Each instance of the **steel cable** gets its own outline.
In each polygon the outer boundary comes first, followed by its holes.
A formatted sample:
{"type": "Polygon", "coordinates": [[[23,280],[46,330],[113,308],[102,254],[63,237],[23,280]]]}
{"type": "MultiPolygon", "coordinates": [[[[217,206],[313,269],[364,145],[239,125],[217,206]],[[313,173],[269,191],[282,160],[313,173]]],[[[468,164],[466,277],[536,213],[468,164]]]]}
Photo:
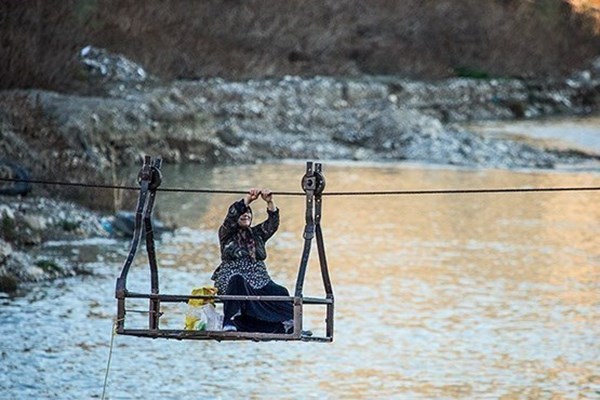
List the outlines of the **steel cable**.
{"type": "MultiPolygon", "coordinates": [[[[571,192],[594,191],[600,191],[600,186],[585,186],[581,187],[550,187],[528,188],[492,188],[470,189],[435,189],[413,190],[371,191],[351,191],[323,192],[321,196],[386,196],[409,195],[464,194],[514,193],[549,192],[571,192]]],[[[0,177],[0,181],[18,183],[16,182],[35,184],[81,187],[105,189],[139,190],[139,187],[131,186],[100,184],[93,184],[78,182],[55,181],[45,180],[32,180],[8,178],[0,177]]],[[[190,193],[213,194],[247,194],[246,190],[198,189],[158,187],[156,190],[160,192],[175,192],[190,193]]],[[[305,196],[304,192],[273,191],[273,195],[284,196],[305,196]]]]}

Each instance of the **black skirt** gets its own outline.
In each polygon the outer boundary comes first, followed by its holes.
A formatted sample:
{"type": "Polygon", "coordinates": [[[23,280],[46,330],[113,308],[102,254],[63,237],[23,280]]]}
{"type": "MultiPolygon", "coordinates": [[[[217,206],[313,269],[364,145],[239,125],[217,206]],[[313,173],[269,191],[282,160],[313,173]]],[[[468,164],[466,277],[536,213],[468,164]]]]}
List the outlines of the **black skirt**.
{"type": "MultiPolygon", "coordinates": [[[[293,330],[293,301],[246,301],[230,300],[224,302],[224,325],[231,324],[235,326],[238,331],[249,332],[274,333],[291,333],[293,330]]],[[[275,283],[271,280],[264,286],[258,289],[254,288],[240,275],[235,274],[231,277],[227,285],[226,295],[271,296],[289,296],[288,290],[284,287],[275,283]]]]}

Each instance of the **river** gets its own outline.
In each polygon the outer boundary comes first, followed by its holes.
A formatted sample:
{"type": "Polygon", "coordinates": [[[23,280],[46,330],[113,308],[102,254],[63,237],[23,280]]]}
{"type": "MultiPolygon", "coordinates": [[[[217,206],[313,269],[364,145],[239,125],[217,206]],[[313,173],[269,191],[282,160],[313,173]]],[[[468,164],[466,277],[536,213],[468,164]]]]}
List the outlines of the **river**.
{"type": "Polygon", "coordinates": [[[488,121],[466,124],[467,128],[489,136],[506,137],[513,139],[523,138],[529,140],[540,141],[558,148],[575,148],[586,151],[590,151],[600,154],[600,117],[596,116],[595,117],[577,118],[572,117],[560,118],[550,118],[543,120],[532,120],[514,121],[508,123],[504,121],[488,121]]]}
{"type": "MultiPolygon", "coordinates": [[[[270,342],[196,342],[115,336],[106,389],[106,399],[250,398],[381,399],[530,398],[592,399],[600,397],[600,200],[598,192],[527,193],[350,197],[324,197],[322,222],[336,301],[336,327],[334,343],[270,342]]],[[[115,315],[114,284],[128,250],[127,240],[98,239],[73,242],[50,242],[42,249],[47,255],[68,258],[93,270],[93,274],[23,287],[16,295],[0,297],[0,399],[80,399],[101,398],[115,315]]],[[[578,186],[600,186],[599,171],[520,171],[464,169],[405,164],[324,163],[327,191],[578,186]]],[[[209,284],[211,272],[218,263],[217,229],[228,205],[239,196],[159,192],[156,207],[161,216],[174,219],[179,229],[161,237],[157,244],[162,294],[188,294],[192,287],[209,284]]],[[[238,189],[261,185],[276,191],[299,191],[304,162],[287,162],[207,168],[196,166],[164,167],[163,187],[238,189]]],[[[275,199],[283,215],[281,229],[269,243],[267,264],[274,280],[293,289],[301,250],[304,215],[303,197],[281,196],[275,199]]],[[[129,277],[129,290],[149,292],[149,277],[142,246],[129,277]]],[[[305,295],[320,296],[323,292],[314,251],[307,275],[305,295]]],[[[184,317],[180,306],[163,307],[162,328],[181,328],[184,317]]],[[[305,317],[305,326],[318,333],[323,331],[324,310],[312,305],[305,317]]],[[[263,206],[255,205],[255,221],[265,217],[263,206]]]]}

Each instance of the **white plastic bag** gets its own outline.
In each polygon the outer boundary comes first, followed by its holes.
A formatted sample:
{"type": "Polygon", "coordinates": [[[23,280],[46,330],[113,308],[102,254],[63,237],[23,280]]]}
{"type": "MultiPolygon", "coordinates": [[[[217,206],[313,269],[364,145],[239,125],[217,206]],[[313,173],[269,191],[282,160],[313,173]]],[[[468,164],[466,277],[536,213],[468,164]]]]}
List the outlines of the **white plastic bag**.
{"type": "Polygon", "coordinates": [[[186,330],[193,330],[220,331],[222,328],[223,316],[218,312],[213,304],[209,303],[200,306],[192,306],[188,305],[186,312],[186,330]]]}
{"type": "Polygon", "coordinates": [[[220,331],[222,328],[223,320],[223,316],[219,313],[217,311],[214,305],[209,303],[205,305],[201,308],[203,316],[200,320],[205,321],[205,329],[208,331],[220,331]]]}

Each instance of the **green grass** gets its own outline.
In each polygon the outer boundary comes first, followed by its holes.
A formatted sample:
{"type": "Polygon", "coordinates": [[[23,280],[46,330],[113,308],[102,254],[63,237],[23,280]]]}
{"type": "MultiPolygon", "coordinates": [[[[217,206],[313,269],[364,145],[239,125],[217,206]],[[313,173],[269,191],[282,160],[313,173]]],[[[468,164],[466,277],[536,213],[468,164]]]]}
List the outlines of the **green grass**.
{"type": "Polygon", "coordinates": [[[56,264],[56,263],[50,260],[39,260],[34,263],[34,264],[43,270],[44,272],[49,273],[58,273],[62,272],[62,268],[56,264]]]}
{"type": "Polygon", "coordinates": [[[10,218],[4,212],[0,221],[0,236],[4,238],[5,240],[10,242],[15,240],[16,236],[16,226],[14,220],[10,218]]]}
{"type": "Polygon", "coordinates": [[[475,79],[489,79],[491,78],[490,74],[482,70],[475,68],[463,66],[459,66],[454,68],[454,74],[458,77],[468,78],[475,79]]]}
{"type": "Polygon", "coordinates": [[[81,223],[80,222],[76,222],[65,220],[59,221],[59,225],[62,229],[63,230],[67,232],[72,232],[79,228],[79,227],[81,223]]]}

